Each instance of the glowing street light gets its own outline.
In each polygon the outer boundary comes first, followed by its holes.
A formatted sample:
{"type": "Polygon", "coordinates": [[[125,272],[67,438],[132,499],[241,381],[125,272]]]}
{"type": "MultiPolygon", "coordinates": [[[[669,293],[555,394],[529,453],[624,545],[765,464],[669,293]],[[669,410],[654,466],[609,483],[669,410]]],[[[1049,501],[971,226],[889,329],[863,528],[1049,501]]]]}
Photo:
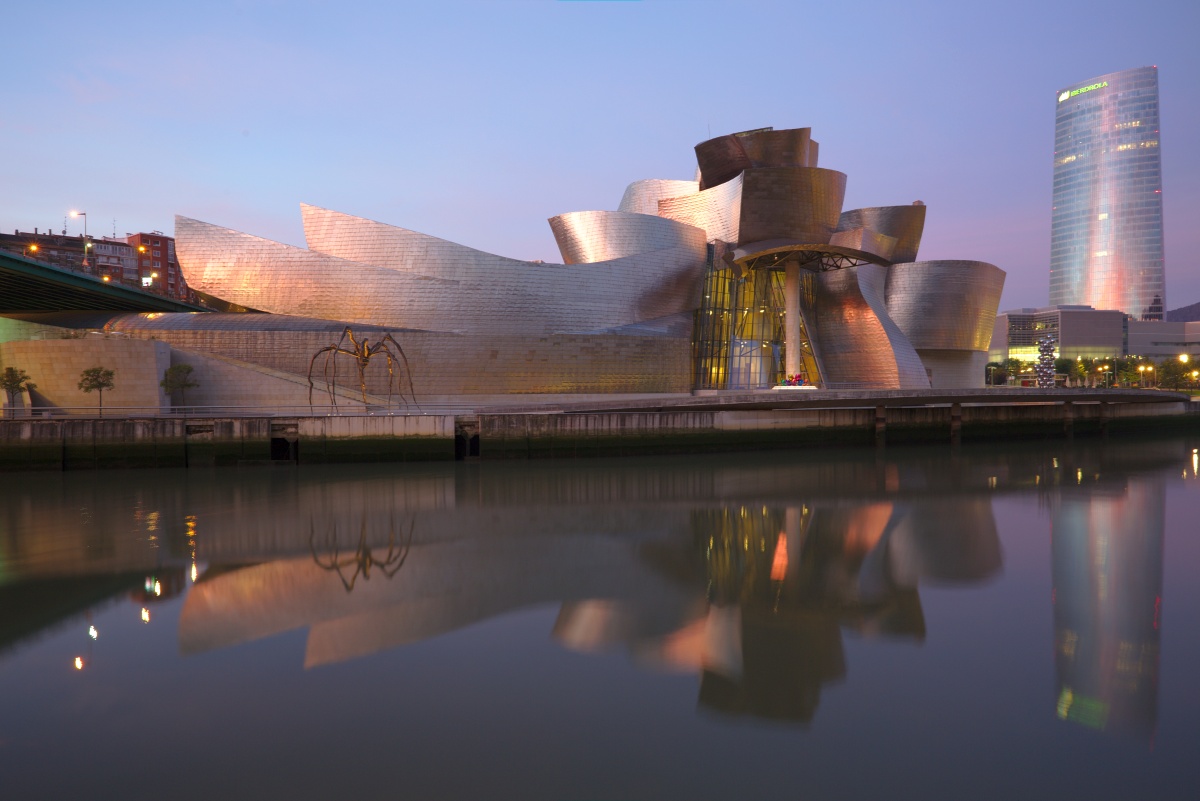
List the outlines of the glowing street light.
{"type": "Polygon", "coordinates": [[[73,210],[69,213],[72,218],[83,217],[84,227],[84,236],[85,240],[88,238],[87,233],[87,213],[82,211],[73,210]]]}

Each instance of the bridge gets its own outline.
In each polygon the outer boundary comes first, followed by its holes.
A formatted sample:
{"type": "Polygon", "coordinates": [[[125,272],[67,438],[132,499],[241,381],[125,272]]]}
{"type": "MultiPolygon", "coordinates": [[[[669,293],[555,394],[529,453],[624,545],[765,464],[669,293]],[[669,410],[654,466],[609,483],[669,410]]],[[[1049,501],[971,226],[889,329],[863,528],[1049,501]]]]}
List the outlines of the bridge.
{"type": "Polygon", "coordinates": [[[184,312],[211,311],[204,307],[62,269],[10,252],[0,251],[0,313],[79,310],[97,311],[152,312],[184,312]]]}

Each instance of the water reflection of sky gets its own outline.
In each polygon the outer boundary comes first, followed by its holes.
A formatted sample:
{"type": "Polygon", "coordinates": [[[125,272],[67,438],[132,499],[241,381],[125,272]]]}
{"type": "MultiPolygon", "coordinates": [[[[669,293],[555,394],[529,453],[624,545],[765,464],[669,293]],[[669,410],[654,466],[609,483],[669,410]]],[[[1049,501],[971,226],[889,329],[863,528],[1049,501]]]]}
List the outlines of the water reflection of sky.
{"type": "Polygon", "coordinates": [[[259,471],[53,474],[11,477],[0,503],[0,770],[9,797],[67,797],[117,790],[131,797],[355,796],[579,798],[759,797],[771,792],[829,797],[1192,797],[1200,779],[1191,751],[1200,733],[1197,647],[1200,490],[1190,444],[1166,443],[853,453],[814,461],[784,454],[640,461],[259,471]]]}

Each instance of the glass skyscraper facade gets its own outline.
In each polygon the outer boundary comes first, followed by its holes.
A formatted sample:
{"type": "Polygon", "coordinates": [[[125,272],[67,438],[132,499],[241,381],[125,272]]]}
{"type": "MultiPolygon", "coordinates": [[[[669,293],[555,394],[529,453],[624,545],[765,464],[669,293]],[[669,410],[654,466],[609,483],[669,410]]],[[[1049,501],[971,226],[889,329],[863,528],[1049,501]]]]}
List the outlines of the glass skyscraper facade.
{"type": "Polygon", "coordinates": [[[1098,309],[1118,309],[1139,319],[1164,319],[1165,281],[1157,67],[1144,67],[1103,75],[1068,87],[1057,92],[1050,278],[1050,305],[1089,305],[1098,309]]]}

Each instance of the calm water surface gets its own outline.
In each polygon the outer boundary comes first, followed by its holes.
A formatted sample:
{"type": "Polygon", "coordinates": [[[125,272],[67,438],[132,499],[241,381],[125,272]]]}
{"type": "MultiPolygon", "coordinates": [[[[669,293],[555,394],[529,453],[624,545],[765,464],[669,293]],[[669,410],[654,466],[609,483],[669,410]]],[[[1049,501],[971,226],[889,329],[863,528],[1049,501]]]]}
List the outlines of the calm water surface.
{"type": "Polygon", "coordinates": [[[0,798],[826,799],[1196,799],[1200,789],[1200,443],[1180,440],[798,454],[751,454],[627,461],[0,475],[0,798]]]}

